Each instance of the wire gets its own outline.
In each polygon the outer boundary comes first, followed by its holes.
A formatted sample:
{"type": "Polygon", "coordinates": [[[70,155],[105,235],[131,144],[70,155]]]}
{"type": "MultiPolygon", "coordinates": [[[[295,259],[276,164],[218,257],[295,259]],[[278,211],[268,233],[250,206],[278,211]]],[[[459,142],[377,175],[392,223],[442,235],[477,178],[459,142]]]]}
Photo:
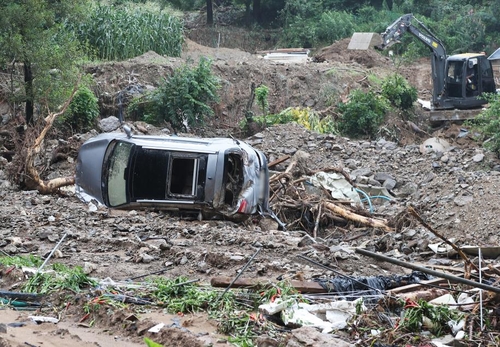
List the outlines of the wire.
{"type": "MultiPolygon", "coordinates": [[[[356,192],[357,192],[365,196],[365,199],[368,201],[370,213],[373,214],[373,206],[370,198],[368,194],[362,190],[355,188],[356,192]]],[[[362,199],[361,201],[363,201],[362,199]]]]}

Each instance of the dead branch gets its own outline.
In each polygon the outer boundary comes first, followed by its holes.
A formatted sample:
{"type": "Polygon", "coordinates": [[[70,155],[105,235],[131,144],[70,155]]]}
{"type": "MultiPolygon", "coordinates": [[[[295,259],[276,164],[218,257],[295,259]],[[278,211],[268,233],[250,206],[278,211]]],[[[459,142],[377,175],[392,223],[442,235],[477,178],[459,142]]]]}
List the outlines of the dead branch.
{"type": "Polygon", "coordinates": [[[36,189],[42,194],[48,194],[53,193],[58,189],[64,186],[74,184],[74,177],[57,178],[47,181],[42,180],[39,173],[34,164],[34,157],[39,154],[42,148],[42,144],[46,135],[51,128],[55,119],[65,113],[71,102],[78,88],[80,78],[79,78],[72,91],[71,95],[61,108],[59,112],[51,113],[44,119],[45,123],[44,127],[34,142],[33,145],[27,148],[27,152],[25,164],[25,170],[27,177],[26,182],[29,188],[36,189]]]}
{"type": "Polygon", "coordinates": [[[428,224],[423,220],[421,216],[417,213],[413,206],[408,206],[408,212],[422,224],[422,225],[436,236],[452,247],[460,256],[465,262],[466,266],[466,273],[470,273],[470,271],[473,267],[476,271],[480,271],[479,270],[476,265],[474,265],[463,251],[457,246],[452,242],[443,236],[435,230],[428,224]]]}
{"type": "Polygon", "coordinates": [[[386,220],[377,219],[368,217],[362,216],[337,205],[331,202],[324,202],[324,207],[348,220],[349,220],[365,225],[376,228],[382,229],[390,233],[392,230],[388,225],[386,220]]]}

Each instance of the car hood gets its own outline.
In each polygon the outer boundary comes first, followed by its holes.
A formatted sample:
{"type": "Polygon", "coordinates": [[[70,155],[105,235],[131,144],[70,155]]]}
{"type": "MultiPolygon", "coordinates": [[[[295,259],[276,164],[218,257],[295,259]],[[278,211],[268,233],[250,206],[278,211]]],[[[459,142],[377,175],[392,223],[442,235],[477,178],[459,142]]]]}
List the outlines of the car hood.
{"type": "Polygon", "coordinates": [[[76,189],[76,193],[79,198],[87,202],[93,199],[97,200],[99,203],[104,204],[102,190],[102,169],[104,157],[106,150],[110,143],[112,141],[117,138],[117,134],[102,134],[87,141],[81,146],[77,159],[75,179],[76,189]]]}

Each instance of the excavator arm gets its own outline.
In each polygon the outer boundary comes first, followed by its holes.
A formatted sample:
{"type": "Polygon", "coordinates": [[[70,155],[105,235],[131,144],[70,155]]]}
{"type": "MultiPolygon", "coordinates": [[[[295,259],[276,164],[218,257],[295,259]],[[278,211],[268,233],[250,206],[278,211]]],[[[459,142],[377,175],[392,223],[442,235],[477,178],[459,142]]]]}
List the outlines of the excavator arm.
{"type": "Polygon", "coordinates": [[[446,53],[445,47],[440,40],[436,38],[428,28],[411,14],[405,14],[390,25],[382,35],[382,44],[376,48],[383,50],[398,42],[403,35],[407,32],[411,33],[429,48],[431,52],[431,60],[433,85],[432,102],[435,106],[440,106],[440,99],[444,92],[445,85],[446,53]]]}

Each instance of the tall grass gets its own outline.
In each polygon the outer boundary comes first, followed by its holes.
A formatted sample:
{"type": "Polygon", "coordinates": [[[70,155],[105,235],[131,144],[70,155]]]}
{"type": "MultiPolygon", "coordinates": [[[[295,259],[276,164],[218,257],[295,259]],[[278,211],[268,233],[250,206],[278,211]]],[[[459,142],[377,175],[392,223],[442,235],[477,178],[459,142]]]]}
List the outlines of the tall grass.
{"type": "Polygon", "coordinates": [[[176,57],[180,56],[183,42],[183,26],[180,20],[164,11],[147,9],[136,7],[123,7],[117,8],[109,6],[99,5],[94,7],[85,21],[78,24],[69,25],[75,32],[81,42],[86,42],[99,58],[106,60],[122,60],[137,56],[151,50],[159,54],[176,57]]]}

